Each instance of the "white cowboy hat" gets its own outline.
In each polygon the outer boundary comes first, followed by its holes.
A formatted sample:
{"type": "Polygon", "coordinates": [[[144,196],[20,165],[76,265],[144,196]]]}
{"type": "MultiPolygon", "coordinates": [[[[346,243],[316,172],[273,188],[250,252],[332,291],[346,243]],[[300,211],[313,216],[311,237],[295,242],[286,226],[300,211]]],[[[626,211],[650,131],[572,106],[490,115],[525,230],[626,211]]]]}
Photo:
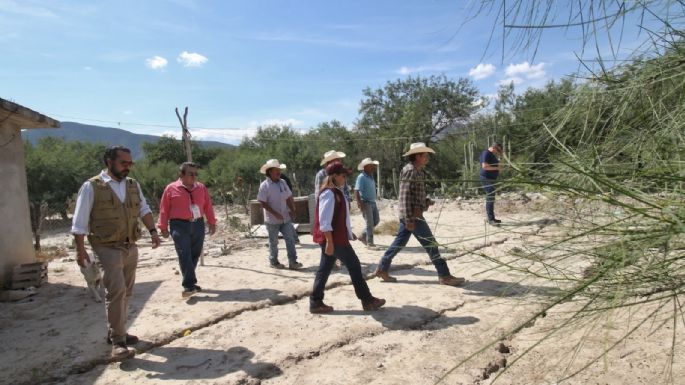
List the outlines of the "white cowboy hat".
{"type": "Polygon", "coordinates": [[[286,168],[286,164],[282,164],[276,159],[270,159],[263,165],[262,165],[259,172],[265,175],[268,169],[276,167],[282,169],[280,170],[285,170],[286,168]]]}
{"type": "Polygon", "coordinates": [[[413,154],[422,153],[434,153],[436,152],[432,149],[426,146],[425,143],[421,142],[416,142],[418,143],[411,143],[409,151],[402,155],[406,157],[413,154]]]}
{"type": "Polygon", "coordinates": [[[373,160],[370,158],[366,158],[362,160],[357,167],[357,170],[362,171],[366,165],[372,164],[375,165],[379,165],[379,161],[375,160],[373,160]]]}
{"type": "Polygon", "coordinates": [[[333,150],[329,151],[327,151],[324,155],[324,157],[320,164],[322,166],[326,164],[328,162],[337,159],[343,158],[347,155],[345,153],[333,150]]]}

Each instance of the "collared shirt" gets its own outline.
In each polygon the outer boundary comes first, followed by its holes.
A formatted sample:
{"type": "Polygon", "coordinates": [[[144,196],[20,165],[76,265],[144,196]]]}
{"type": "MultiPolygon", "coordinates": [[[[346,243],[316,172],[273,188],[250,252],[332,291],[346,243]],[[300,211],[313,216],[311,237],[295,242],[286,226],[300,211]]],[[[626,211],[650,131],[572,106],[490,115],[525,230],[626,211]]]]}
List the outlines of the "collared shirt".
{"type": "Polygon", "coordinates": [[[274,182],[271,178],[267,178],[260,184],[257,196],[258,201],[267,203],[271,208],[282,216],[283,220],[279,220],[272,214],[264,208],[264,222],[270,224],[280,224],[290,220],[287,203],[287,199],[292,196],[292,193],[283,179],[274,182]]]}
{"type": "Polygon", "coordinates": [[[376,185],[374,180],[372,176],[368,174],[363,170],[356,179],[355,188],[356,191],[359,191],[362,201],[375,202],[376,200],[376,185]]]}
{"type": "MultiPolygon", "coordinates": [[[[334,213],[335,201],[335,194],[332,190],[328,189],[319,195],[319,227],[321,232],[326,232],[333,231],[332,222],[334,213]]],[[[348,239],[353,240],[350,220],[349,209],[349,205],[345,204],[344,205],[346,212],[346,224],[348,236],[348,239]]],[[[338,189],[342,191],[339,187],[338,189]]]]}
{"type": "Polygon", "coordinates": [[[400,188],[398,209],[400,219],[411,219],[415,217],[414,211],[421,213],[427,209],[426,200],[425,176],[425,172],[416,168],[413,163],[408,163],[403,168],[400,175],[400,188]]]}
{"type": "MultiPolygon", "coordinates": [[[[94,200],[94,191],[91,181],[86,181],[80,188],[77,199],[72,224],[71,234],[85,235],[88,234],[89,222],[94,200]]],[[[115,194],[123,204],[126,198],[126,185],[129,178],[125,178],[120,181],[117,181],[110,177],[105,169],[99,175],[105,183],[110,186],[115,194]]],[[[140,218],[152,212],[144,197],[142,190],[138,184],[139,195],[141,203],[139,213],[140,218]]]]}
{"type": "Polygon", "coordinates": [[[210,195],[205,185],[198,181],[190,188],[185,187],[180,179],[167,185],[161,198],[158,228],[163,231],[168,230],[168,221],[172,219],[181,219],[188,220],[193,219],[193,215],[191,205],[194,204],[198,206],[201,217],[206,217],[209,224],[216,225],[216,218],[214,213],[210,195]]]}
{"type": "MultiPolygon", "coordinates": [[[[315,188],[314,193],[317,198],[320,192],[321,186],[323,184],[324,180],[327,175],[324,167],[316,174],[315,179],[315,188]]],[[[346,180],[344,187],[341,190],[345,197],[348,202],[352,202],[350,194],[349,187],[346,180]]]]}

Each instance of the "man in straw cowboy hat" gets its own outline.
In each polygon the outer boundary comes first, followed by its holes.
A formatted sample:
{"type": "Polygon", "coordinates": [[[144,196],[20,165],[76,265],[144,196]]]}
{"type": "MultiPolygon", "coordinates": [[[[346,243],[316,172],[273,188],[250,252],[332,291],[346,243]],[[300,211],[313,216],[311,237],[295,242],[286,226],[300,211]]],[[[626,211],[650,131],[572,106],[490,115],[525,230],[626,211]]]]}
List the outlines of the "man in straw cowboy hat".
{"type": "Polygon", "coordinates": [[[359,235],[359,240],[370,248],[375,248],[373,233],[373,229],[379,224],[379,214],[376,202],[376,184],[373,177],[375,169],[379,162],[370,158],[364,158],[356,168],[361,172],[356,179],[355,188],[355,196],[358,207],[362,213],[366,223],[365,230],[359,235]]]}
{"type": "MultiPolygon", "coordinates": [[[[318,198],[322,183],[327,175],[326,171],[326,167],[331,163],[336,160],[342,163],[342,158],[346,157],[346,153],[334,150],[330,150],[325,153],[323,158],[320,164],[323,168],[316,174],[315,179],[315,185],[314,192],[317,198],[318,198]]],[[[347,201],[351,203],[351,200],[348,183],[346,181],[343,189],[343,193],[347,201]]]]}
{"type": "Polygon", "coordinates": [[[437,243],[426,221],[423,216],[423,212],[427,210],[434,202],[426,197],[425,178],[424,166],[428,163],[430,154],[436,152],[422,143],[411,143],[410,150],[403,155],[409,162],[402,168],[400,180],[399,206],[400,226],[395,239],[380,260],[375,275],[386,282],[397,282],[396,278],[389,275],[388,271],[394,257],[407,243],[412,233],[421,244],[427,252],[438,273],[439,278],[438,282],[445,285],[456,286],[463,284],[465,279],[452,276],[445,260],[440,256],[437,243]]]}
{"type": "Polygon", "coordinates": [[[297,269],[302,267],[301,263],[297,262],[297,258],[291,221],[291,215],[294,216],[295,210],[294,202],[291,191],[284,180],[280,178],[281,170],[286,169],[286,165],[281,163],[276,159],[269,159],[259,170],[268,177],[261,183],[258,191],[257,198],[261,204],[264,212],[264,221],[268,232],[269,240],[269,259],[271,267],[281,269],[286,267],[278,261],[278,236],[279,232],[282,234],[285,242],[289,263],[288,269],[297,269]]]}

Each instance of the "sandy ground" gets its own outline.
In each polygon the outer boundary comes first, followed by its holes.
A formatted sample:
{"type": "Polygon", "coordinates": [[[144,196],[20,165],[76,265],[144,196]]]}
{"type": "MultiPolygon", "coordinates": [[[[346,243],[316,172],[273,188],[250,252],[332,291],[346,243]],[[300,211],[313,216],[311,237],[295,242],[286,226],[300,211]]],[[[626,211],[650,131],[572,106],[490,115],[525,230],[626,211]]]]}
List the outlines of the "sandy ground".
{"type": "MultiPolygon", "coordinates": [[[[147,239],[140,242],[140,257],[137,281],[129,312],[129,331],[141,338],[135,358],[123,363],[108,363],[110,347],[105,342],[104,304],[93,302],[74,260],[54,261],[49,264],[49,282],[34,296],[15,303],[0,303],[0,384],[58,383],[63,384],[154,384],[158,383],[243,384],[433,384],[445,374],[444,384],[524,384],[554,384],[591,362],[585,370],[565,381],[572,384],[658,384],[682,382],[685,375],[682,357],[683,331],[673,333],[673,322],[644,324],[604,357],[602,353],[653,309],[617,312],[555,332],[555,328],[576,305],[568,302],[543,318],[527,321],[558,292],[551,282],[527,278],[509,271],[497,270],[483,256],[504,257],[513,249],[536,243],[555,230],[553,221],[531,202],[518,205],[502,203],[499,211],[506,227],[485,227],[479,202],[441,202],[427,214],[453,274],[467,278],[467,285],[457,288],[438,285],[436,271],[415,239],[396,257],[391,273],[399,278],[398,283],[384,283],[377,279],[368,280],[373,295],[387,299],[387,305],[377,312],[364,312],[354,293],[345,269],[334,271],[328,282],[325,301],[337,309],[330,315],[309,315],[308,300],[320,253],[308,234],[302,234],[298,254],[305,268],[298,271],[269,269],[265,239],[245,238],[226,230],[205,241],[205,266],[197,267],[198,283],[206,290],[188,300],[181,299],[180,277],[172,241],[166,240],[159,249],[151,250],[147,239]],[[672,367],[669,363],[672,342],[678,347],[672,367]],[[471,356],[465,364],[451,371],[458,363],[471,356]]],[[[358,242],[354,244],[365,272],[372,273],[383,250],[368,250],[358,242]]],[[[383,202],[380,222],[395,222],[393,203],[383,202]]],[[[376,244],[388,247],[393,235],[376,235],[376,244]]],[[[69,236],[57,235],[44,242],[69,242],[69,236]]],[[[354,229],[361,230],[363,221],[357,212],[353,219],[354,229]]],[[[287,261],[281,240],[281,262],[287,261]]]]}

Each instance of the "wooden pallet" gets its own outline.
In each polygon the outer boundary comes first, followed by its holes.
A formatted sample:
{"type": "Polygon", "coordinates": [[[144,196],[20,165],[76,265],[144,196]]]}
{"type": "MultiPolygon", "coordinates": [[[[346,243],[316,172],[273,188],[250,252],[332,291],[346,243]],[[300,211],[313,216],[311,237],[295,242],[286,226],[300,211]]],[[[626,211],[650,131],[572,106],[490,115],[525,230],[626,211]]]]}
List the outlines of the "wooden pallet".
{"type": "Polygon", "coordinates": [[[31,286],[38,287],[42,284],[47,281],[48,271],[46,262],[38,262],[19,265],[14,268],[10,288],[14,290],[19,289],[24,289],[31,286]]]}

